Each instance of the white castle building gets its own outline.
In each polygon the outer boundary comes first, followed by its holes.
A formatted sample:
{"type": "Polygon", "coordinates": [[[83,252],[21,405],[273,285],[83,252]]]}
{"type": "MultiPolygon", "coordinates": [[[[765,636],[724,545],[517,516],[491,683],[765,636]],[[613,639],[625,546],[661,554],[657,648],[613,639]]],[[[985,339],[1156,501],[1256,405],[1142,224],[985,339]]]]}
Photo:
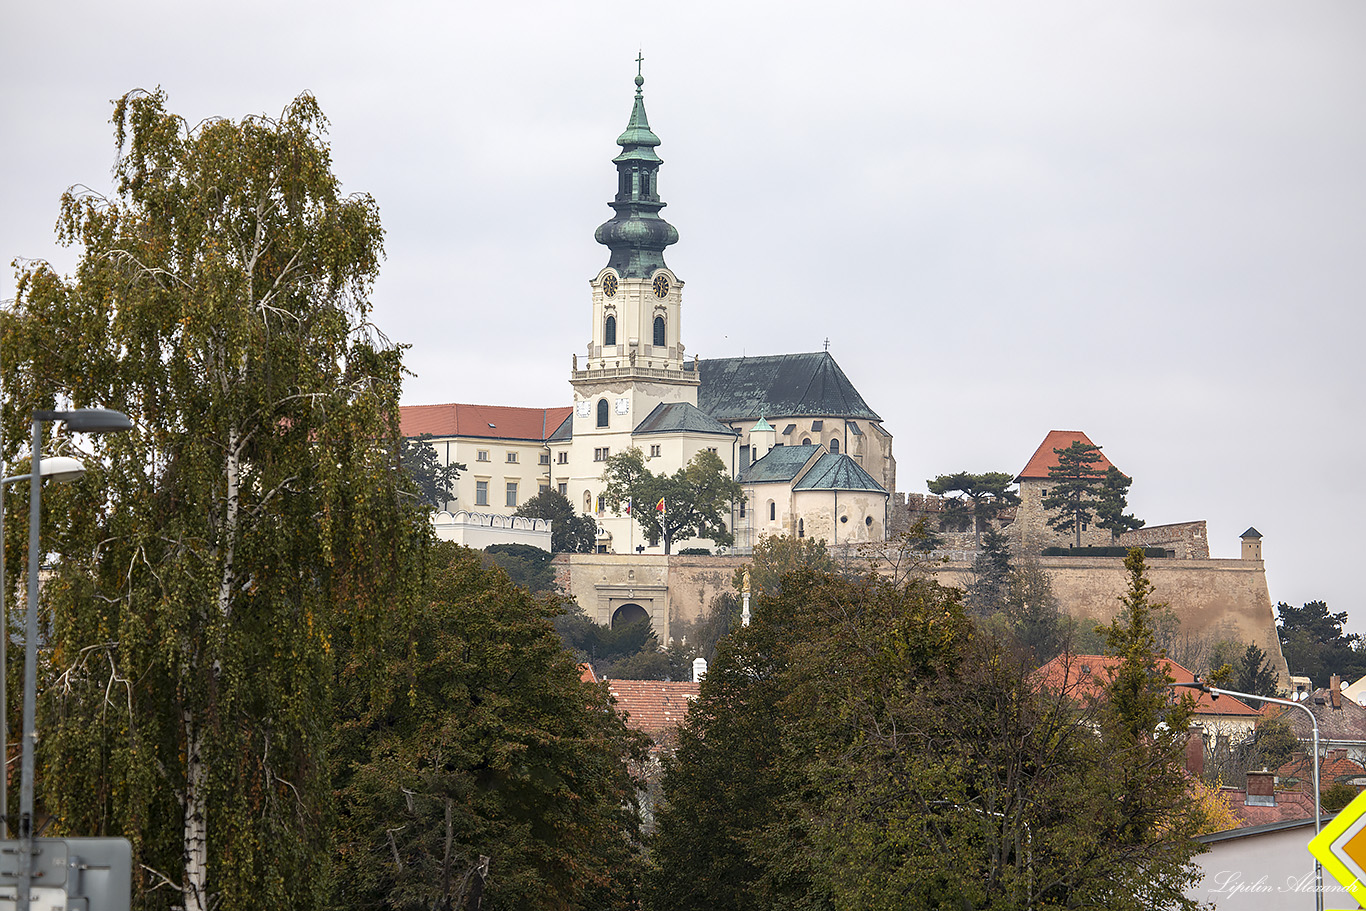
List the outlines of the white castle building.
{"type": "MultiPolygon", "coordinates": [[[[629,516],[609,512],[604,504],[602,474],[606,458],[637,447],[652,474],[673,474],[702,450],[713,450],[746,494],[732,506],[730,521],[736,551],[745,552],[763,534],[819,537],[832,544],[884,541],[887,535],[889,491],[896,489],[892,437],[828,352],[713,359],[689,358],[683,340],[683,282],[664,262],[664,249],[678,240],[678,231],[660,216],[658,137],[649,128],[642,92],[643,79],[639,74],[629,124],[619,138],[614,216],[596,229],[595,238],[610,249],[609,261],[590,278],[590,342],[571,359],[572,406],[545,409],[469,404],[404,406],[401,431],[406,438],[429,434],[441,461],[465,463],[454,499],[441,512],[509,515],[540,490],[555,488],[598,524],[600,553],[662,552],[662,545],[651,546],[629,516]]],[[[711,541],[676,541],[677,546],[715,548],[711,541]]]]}

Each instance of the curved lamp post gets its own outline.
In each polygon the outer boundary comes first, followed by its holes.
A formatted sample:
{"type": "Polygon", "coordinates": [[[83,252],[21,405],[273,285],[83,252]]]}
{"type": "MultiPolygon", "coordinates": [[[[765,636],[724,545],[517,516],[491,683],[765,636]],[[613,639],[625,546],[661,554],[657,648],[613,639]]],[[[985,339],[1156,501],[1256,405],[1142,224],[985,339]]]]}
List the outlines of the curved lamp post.
{"type": "MultiPolygon", "coordinates": [[[[1298,708],[1306,712],[1311,722],[1313,742],[1313,768],[1314,822],[1316,835],[1321,831],[1319,748],[1319,732],[1316,718],[1310,708],[1303,703],[1277,697],[1270,697],[1240,692],[1211,686],[1202,682],[1197,675],[1194,682],[1173,684],[1174,686],[1194,688],[1214,696],[1227,695],[1240,699],[1248,699],[1298,708]]],[[[1315,857],[1315,873],[1316,911],[1323,911],[1323,885],[1321,864],[1315,857]]]]}
{"type": "MultiPolygon", "coordinates": [[[[31,480],[29,474],[4,477],[0,484],[0,838],[9,838],[8,810],[8,742],[7,649],[9,637],[9,627],[7,607],[8,589],[5,566],[4,529],[4,488],[12,483],[31,480]]],[[[43,478],[63,483],[73,481],[85,473],[85,467],[78,459],[62,456],[42,460],[41,473],[43,478]]]]}
{"type": "Polygon", "coordinates": [[[132,421],[122,413],[106,409],[78,409],[63,411],[35,411],[32,420],[32,453],[30,478],[30,508],[23,714],[21,783],[19,830],[19,877],[16,911],[30,911],[33,859],[34,749],[36,741],[36,666],[37,660],[40,503],[42,468],[42,424],[63,421],[71,431],[90,433],[120,432],[133,429],[132,421]]]}

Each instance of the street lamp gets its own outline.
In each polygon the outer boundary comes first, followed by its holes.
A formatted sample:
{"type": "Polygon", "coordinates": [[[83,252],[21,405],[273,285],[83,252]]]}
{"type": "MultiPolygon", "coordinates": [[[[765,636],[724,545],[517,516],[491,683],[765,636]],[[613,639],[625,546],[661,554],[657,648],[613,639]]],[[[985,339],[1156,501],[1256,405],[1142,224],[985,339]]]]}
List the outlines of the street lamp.
{"type": "MultiPolygon", "coordinates": [[[[9,627],[7,609],[8,587],[5,567],[4,526],[4,488],[11,483],[30,480],[30,475],[24,474],[4,478],[0,483],[0,837],[9,839],[7,786],[8,782],[7,648],[9,637],[9,627]]],[[[78,459],[62,456],[41,460],[41,476],[62,483],[73,481],[85,473],[85,467],[78,459]]]]}
{"type": "Polygon", "coordinates": [[[40,410],[33,413],[30,483],[30,508],[24,685],[19,843],[19,880],[16,905],[17,911],[30,911],[33,857],[34,748],[36,741],[36,687],[39,542],[40,517],[42,424],[62,420],[71,431],[90,433],[120,432],[133,429],[132,421],[122,413],[106,409],[76,409],[67,411],[40,410]]]}
{"type": "MultiPolygon", "coordinates": [[[[1310,708],[1303,703],[1277,697],[1271,697],[1235,691],[1211,686],[1202,682],[1198,676],[1191,683],[1177,683],[1173,686],[1194,688],[1216,697],[1220,695],[1228,695],[1240,699],[1248,699],[1298,708],[1306,712],[1311,722],[1313,743],[1313,768],[1314,822],[1316,835],[1321,831],[1321,824],[1319,750],[1319,733],[1316,718],[1310,708]]],[[[1322,866],[1316,856],[1315,861],[1316,893],[1316,911],[1323,911],[1323,891],[1322,866]]]]}

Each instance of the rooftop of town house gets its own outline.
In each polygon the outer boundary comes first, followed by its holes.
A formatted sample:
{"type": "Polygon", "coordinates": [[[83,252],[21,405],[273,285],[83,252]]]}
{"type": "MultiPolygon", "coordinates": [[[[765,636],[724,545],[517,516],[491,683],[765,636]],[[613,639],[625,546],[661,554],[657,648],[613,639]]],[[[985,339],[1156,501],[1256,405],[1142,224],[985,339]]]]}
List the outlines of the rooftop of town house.
{"type": "Polygon", "coordinates": [[[439,438],[458,437],[545,442],[572,414],[572,407],[532,408],[509,406],[449,403],[447,404],[402,406],[400,410],[400,432],[405,439],[426,435],[439,438]]]}
{"type": "MultiPolygon", "coordinates": [[[[1073,694],[1084,697],[1098,697],[1111,680],[1111,672],[1119,666],[1122,660],[1114,656],[1092,655],[1072,655],[1064,653],[1041,667],[1039,673],[1042,686],[1056,692],[1073,694]]],[[[1252,721],[1261,716],[1261,712],[1232,696],[1217,697],[1191,688],[1173,686],[1173,697],[1188,693],[1196,700],[1195,712],[1197,716],[1245,717],[1252,721]]],[[[1175,684],[1194,682],[1195,674],[1171,659],[1161,659],[1163,665],[1175,684]]]]}
{"type": "Polygon", "coordinates": [[[694,682],[607,679],[608,689],[628,727],[646,734],[655,742],[656,748],[672,748],[677,731],[685,719],[691,704],[699,695],[699,684],[694,682]]]}

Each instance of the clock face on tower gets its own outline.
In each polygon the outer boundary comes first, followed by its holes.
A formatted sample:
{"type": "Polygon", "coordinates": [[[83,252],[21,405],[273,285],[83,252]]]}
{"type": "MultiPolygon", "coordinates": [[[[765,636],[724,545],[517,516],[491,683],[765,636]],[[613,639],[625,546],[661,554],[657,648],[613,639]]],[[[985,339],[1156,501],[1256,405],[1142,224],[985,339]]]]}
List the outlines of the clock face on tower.
{"type": "Polygon", "coordinates": [[[604,294],[609,298],[614,296],[618,289],[618,281],[615,275],[609,273],[603,278],[602,287],[604,294]]]}
{"type": "Polygon", "coordinates": [[[667,276],[661,273],[656,276],[653,281],[653,293],[658,298],[665,298],[668,294],[670,286],[669,280],[667,276]]]}

